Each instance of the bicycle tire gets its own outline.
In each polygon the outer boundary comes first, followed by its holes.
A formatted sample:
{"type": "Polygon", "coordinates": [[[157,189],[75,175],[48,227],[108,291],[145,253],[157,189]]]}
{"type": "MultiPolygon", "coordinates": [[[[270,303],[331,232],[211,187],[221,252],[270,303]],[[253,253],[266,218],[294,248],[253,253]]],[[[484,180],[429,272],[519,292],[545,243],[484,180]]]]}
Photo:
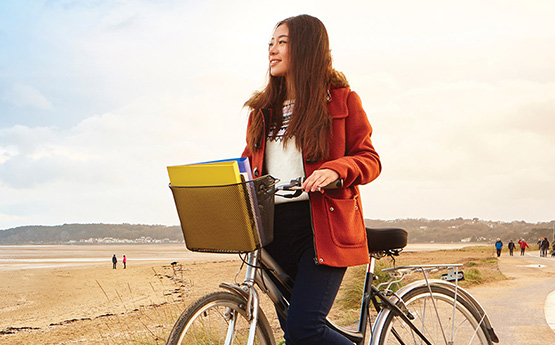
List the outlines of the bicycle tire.
{"type": "MultiPolygon", "coordinates": [[[[249,323],[246,317],[246,303],[245,299],[239,296],[228,292],[218,291],[206,295],[200,298],[190,305],[180,316],[176,322],[165,345],[213,344],[224,344],[225,342],[230,320],[233,319],[233,315],[237,316],[235,319],[236,324],[233,334],[233,340],[228,344],[246,344],[249,334],[249,323]]],[[[275,343],[271,327],[261,309],[259,309],[255,340],[253,344],[262,345],[274,345],[275,343]]]]}
{"type": "MultiPolygon", "coordinates": [[[[421,286],[408,291],[401,297],[407,309],[414,318],[412,322],[425,336],[433,344],[478,345],[491,345],[492,342],[477,310],[467,301],[459,295],[455,296],[455,291],[439,286],[431,286],[433,301],[427,286],[421,286]],[[437,314],[434,307],[434,302],[437,307],[437,314]]],[[[383,323],[375,328],[381,330],[377,338],[379,345],[418,344],[426,344],[400,317],[390,310],[382,311],[388,314],[383,316],[383,323]]],[[[401,306],[401,300],[396,305],[401,306]]]]}

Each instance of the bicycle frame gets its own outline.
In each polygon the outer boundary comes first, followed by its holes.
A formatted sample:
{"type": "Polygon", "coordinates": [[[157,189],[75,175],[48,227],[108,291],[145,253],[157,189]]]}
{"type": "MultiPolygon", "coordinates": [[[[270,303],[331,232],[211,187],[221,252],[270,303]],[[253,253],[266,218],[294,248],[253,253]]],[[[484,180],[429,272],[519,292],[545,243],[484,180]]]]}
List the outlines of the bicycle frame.
{"type": "MultiPolygon", "coordinates": [[[[258,285],[262,292],[267,294],[274,304],[278,313],[286,319],[289,303],[281,290],[291,293],[293,283],[290,277],[286,274],[263,248],[248,254],[246,275],[241,289],[229,284],[221,284],[220,286],[240,295],[247,299],[247,313],[252,313],[251,325],[248,345],[254,342],[254,331],[256,327],[258,304],[258,296],[254,288],[254,284],[258,285]]],[[[327,322],[330,327],[358,345],[362,345],[366,336],[367,324],[369,324],[369,313],[370,301],[378,312],[383,308],[389,309],[404,320],[426,344],[431,345],[429,341],[412,323],[409,317],[396,305],[372,284],[374,278],[375,258],[371,257],[370,262],[367,266],[363,296],[361,304],[358,331],[349,331],[335,324],[328,318],[327,322]]]]}
{"type": "MultiPolygon", "coordinates": [[[[408,328],[410,337],[431,345],[431,343],[411,320],[415,318],[409,311],[411,292],[429,299],[435,310],[441,334],[447,343],[436,304],[436,298],[431,286],[444,284],[437,295],[446,295],[440,291],[451,289],[454,296],[455,308],[459,298],[465,301],[463,318],[478,321],[482,331],[486,330],[488,335],[480,333],[482,345],[485,340],[499,342],[483,309],[474,298],[456,285],[445,282],[438,283],[428,279],[427,272],[442,268],[451,268],[458,265],[437,265],[411,266],[424,273],[425,279],[405,286],[394,294],[389,285],[400,282],[407,267],[388,269],[394,273],[384,289],[382,285],[377,287],[373,286],[375,261],[386,255],[395,256],[407,245],[407,231],[397,228],[388,228],[378,229],[366,228],[370,260],[366,272],[357,331],[351,331],[335,324],[327,318],[328,326],[358,345],[362,345],[369,329],[370,335],[369,344],[374,344],[395,337],[401,344],[402,331],[408,328]],[[370,302],[378,314],[375,320],[370,321],[370,302]],[[392,326],[401,320],[402,324],[398,327],[392,326]],[[428,292],[422,293],[422,287],[427,287],[428,292]],[[382,333],[382,329],[386,329],[386,333],[382,333]]],[[[264,249],[253,250],[253,245],[239,251],[248,251],[246,263],[247,265],[245,278],[241,285],[224,283],[219,285],[239,297],[234,297],[228,306],[226,312],[220,314],[228,323],[225,344],[231,344],[235,335],[236,315],[241,317],[241,336],[248,329],[248,345],[254,344],[257,327],[261,324],[260,331],[265,343],[274,344],[269,324],[263,310],[259,310],[259,298],[255,284],[272,300],[280,317],[286,319],[289,307],[288,299],[293,289],[293,281],[264,249]]],[[[302,191],[300,178],[285,185],[274,190],[293,191],[296,193],[281,195],[289,198],[298,196],[302,191]]],[[[195,322],[198,315],[189,315],[187,310],[181,316],[170,336],[173,340],[176,334],[181,337],[180,328],[183,322],[195,322]]],[[[212,302],[203,298],[193,308],[205,307],[203,303],[212,302]]],[[[223,301],[231,298],[225,294],[218,297],[223,301]]],[[[341,181],[336,181],[332,187],[340,187],[341,181]]],[[[276,182],[275,178],[269,187],[271,191],[276,182]]],[[[250,213],[252,222],[255,217],[250,213]]],[[[453,325],[455,312],[453,308],[453,325]]],[[[475,336],[477,328],[473,328],[475,336]]]]}
{"type": "MultiPolygon", "coordinates": [[[[428,279],[429,272],[442,269],[457,270],[460,265],[426,265],[404,266],[383,270],[396,273],[391,280],[376,287],[372,285],[374,277],[375,261],[382,256],[371,256],[365,275],[364,291],[362,297],[358,327],[357,331],[351,331],[335,324],[327,318],[328,326],[358,345],[362,345],[366,337],[367,330],[371,330],[367,344],[375,344],[381,339],[382,333],[387,315],[393,315],[400,318],[403,322],[423,344],[432,344],[413,322],[414,318],[406,308],[403,299],[405,294],[416,288],[426,287],[433,299],[432,286],[438,286],[449,289],[455,294],[455,303],[460,300],[472,306],[479,316],[478,322],[482,324],[490,341],[495,343],[499,341],[483,308],[475,298],[457,284],[453,284],[444,280],[428,279]],[[390,289],[390,285],[399,283],[405,274],[412,272],[422,272],[425,279],[416,281],[404,286],[394,294],[390,289]],[[371,304],[378,313],[376,319],[371,322],[369,313],[371,304]],[[381,290],[383,285],[387,286],[381,290]]],[[[266,293],[275,306],[278,313],[286,320],[289,303],[287,297],[292,291],[293,281],[264,249],[248,253],[246,262],[247,266],[245,278],[241,285],[223,283],[219,286],[241,297],[247,303],[245,308],[250,323],[248,344],[253,345],[259,312],[259,304],[258,293],[254,285],[258,285],[262,292],[266,293]]],[[[230,336],[226,341],[226,345],[231,342],[234,326],[231,322],[227,331],[230,336]]],[[[396,330],[392,328],[392,335],[402,343],[396,330]]]]}

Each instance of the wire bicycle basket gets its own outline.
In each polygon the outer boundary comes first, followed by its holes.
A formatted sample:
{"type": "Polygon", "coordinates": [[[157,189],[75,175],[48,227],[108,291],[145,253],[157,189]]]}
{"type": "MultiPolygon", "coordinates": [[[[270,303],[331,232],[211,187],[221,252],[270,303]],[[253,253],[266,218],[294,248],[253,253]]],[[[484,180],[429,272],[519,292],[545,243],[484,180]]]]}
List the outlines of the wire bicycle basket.
{"type": "Polygon", "coordinates": [[[239,253],[253,251],[273,241],[274,198],[276,179],[269,175],[265,175],[259,178],[234,184],[213,186],[196,186],[186,187],[169,185],[173,195],[187,248],[192,251],[220,253],[239,253]]]}

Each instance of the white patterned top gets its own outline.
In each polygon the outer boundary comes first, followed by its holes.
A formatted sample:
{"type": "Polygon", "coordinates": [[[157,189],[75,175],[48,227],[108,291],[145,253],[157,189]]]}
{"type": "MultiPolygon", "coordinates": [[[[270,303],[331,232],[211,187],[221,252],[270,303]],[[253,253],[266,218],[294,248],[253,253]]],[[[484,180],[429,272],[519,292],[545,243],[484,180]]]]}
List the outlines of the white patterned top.
{"type": "MultiPolygon", "coordinates": [[[[266,143],[265,158],[266,167],[269,174],[276,178],[280,179],[280,183],[287,183],[291,180],[305,175],[304,171],[302,153],[296,146],[294,137],[285,140],[284,135],[289,124],[291,115],[293,111],[294,101],[285,101],[283,107],[283,124],[278,130],[276,137],[272,139],[275,129],[272,129],[266,143]]],[[[294,201],[308,200],[308,194],[304,193],[296,198],[285,198],[278,196],[275,197],[275,203],[280,203],[294,201]]]]}

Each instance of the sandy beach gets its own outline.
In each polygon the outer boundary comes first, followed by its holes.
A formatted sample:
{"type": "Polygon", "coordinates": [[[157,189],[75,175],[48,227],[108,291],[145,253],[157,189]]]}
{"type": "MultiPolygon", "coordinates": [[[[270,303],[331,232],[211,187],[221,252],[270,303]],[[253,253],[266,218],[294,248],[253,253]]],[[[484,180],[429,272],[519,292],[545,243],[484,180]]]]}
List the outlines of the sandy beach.
{"type": "MultiPolygon", "coordinates": [[[[221,277],[220,271],[232,272],[237,270],[239,263],[237,255],[193,253],[186,251],[183,244],[143,245],[80,245],[40,246],[0,246],[0,344],[27,344],[30,339],[41,339],[40,344],[98,343],[109,344],[108,335],[113,339],[117,339],[117,333],[128,332],[145,333],[147,338],[163,337],[169,330],[158,330],[159,335],[152,331],[149,324],[153,312],[168,314],[166,318],[176,318],[189,300],[203,293],[204,289],[192,287],[201,286],[216,289],[221,277]],[[112,268],[111,258],[115,253],[119,261],[116,270],[112,268]],[[128,257],[127,269],[123,269],[121,261],[123,253],[128,257]],[[135,315],[122,321],[123,315],[135,315]]],[[[230,273],[229,282],[234,277],[230,273]]]]}
{"type": "MultiPolygon", "coordinates": [[[[241,262],[237,255],[194,253],[186,251],[183,244],[144,245],[93,245],[27,246],[0,246],[0,344],[122,344],[163,344],[177,317],[190,302],[209,291],[217,290],[220,282],[233,282],[241,262]],[[120,259],[116,269],[112,269],[111,257],[114,253],[120,259]],[[128,259],[127,269],[123,269],[121,258],[124,253],[128,259]]],[[[409,245],[407,251],[419,252],[425,260],[440,262],[453,261],[452,252],[435,252],[432,256],[425,251],[459,248],[463,245],[427,244],[423,245],[409,245]]],[[[496,287],[487,285],[479,287],[484,291],[481,297],[490,296],[486,292],[496,287]]],[[[263,299],[263,310],[274,311],[268,301],[263,299]]],[[[269,319],[278,330],[277,318],[270,314],[269,319]]],[[[242,272],[238,279],[244,278],[242,272]]]]}

